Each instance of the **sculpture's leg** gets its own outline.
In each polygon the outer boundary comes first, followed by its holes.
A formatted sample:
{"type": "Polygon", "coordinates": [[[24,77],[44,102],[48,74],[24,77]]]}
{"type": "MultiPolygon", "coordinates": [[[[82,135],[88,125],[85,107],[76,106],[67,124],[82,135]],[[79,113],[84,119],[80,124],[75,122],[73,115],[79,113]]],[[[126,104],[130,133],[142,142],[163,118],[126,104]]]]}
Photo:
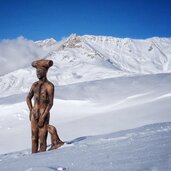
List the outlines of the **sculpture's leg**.
{"type": "Polygon", "coordinates": [[[45,123],[43,127],[39,128],[39,134],[40,148],[40,152],[46,151],[47,145],[47,141],[46,143],[47,139],[47,132],[48,134],[47,129],[47,123],[45,123]]]}
{"type": "Polygon", "coordinates": [[[38,135],[39,131],[37,122],[33,119],[35,118],[33,116],[31,119],[31,128],[32,132],[31,130],[32,134],[32,153],[37,153],[38,151],[38,135]]]}
{"type": "Polygon", "coordinates": [[[48,125],[47,129],[48,127],[48,131],[51,135],[51,148],[49,150],[57,149],[58,148],[64,144],[64,142],[60,140],[59,135],[58,137],[57,131],[55,127],[51,125],[48,125]]]}

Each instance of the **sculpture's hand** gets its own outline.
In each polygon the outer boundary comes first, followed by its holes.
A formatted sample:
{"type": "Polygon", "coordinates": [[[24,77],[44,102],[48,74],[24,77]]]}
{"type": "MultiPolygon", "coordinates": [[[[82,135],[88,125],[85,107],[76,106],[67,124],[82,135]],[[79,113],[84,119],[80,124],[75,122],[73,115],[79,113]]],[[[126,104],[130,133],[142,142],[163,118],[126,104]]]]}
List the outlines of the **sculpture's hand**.
{"type": "Polygon", "coordinates": [[[38,124],[39,127],[43,127],[45,121],[43,117],[40,117],[38,124]]]}
{"type": "Polygon", "coordinates": [[[37,120],[38,122],[39,116],[38,111],[36,111],[33,109],[31,113],[33,116],[36,122],[37,120]]]}

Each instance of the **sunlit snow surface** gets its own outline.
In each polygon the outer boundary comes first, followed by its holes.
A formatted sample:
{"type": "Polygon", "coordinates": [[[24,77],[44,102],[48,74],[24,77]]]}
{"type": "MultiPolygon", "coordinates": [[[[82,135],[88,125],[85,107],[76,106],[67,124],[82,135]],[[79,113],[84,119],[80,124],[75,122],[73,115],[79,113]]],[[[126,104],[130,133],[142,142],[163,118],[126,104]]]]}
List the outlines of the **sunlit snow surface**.
{"type": "Polygon", "coordinates": [[[140,171],[169,171],[171,167],[171,123],[164,123],[156,124],[145,126],[135,129],[118,132],[99,136],[85,137],[80,137],[69,142],[59,149],[49,152],[32,155],[30,154],[30,150],[26,150],[18,152],[0,155],[0,165],[1,171],[9,171],[13,170],[22,171],[54,171],[58,170],[75,171],[140,171]]]}
{"type": "Polygon", "coordinates": [[[171,83],[171,51],[171,39],[165,39],[155,38],[143,40],[124,39],[120,39],[108,37],[84,36],[83,37],[73,35],[61,42],[57,42],[53,39],[36,42],[41,47],[50,52],[47,58],[54,60],[54,66],[49,70],[48,75],[49,80],[55,84],[55,96],[53,108],[51,110],[51,116],[50,123],[57,128],[59,136],[66,142],[65,146],[51,152],[42,153],[33,155],[30,154],[31,142],[31,135],[30,123],[28,117],[28,110],[25,99],[31,85],[36,79],[35,69],[31,67],[21,68],[8,74],[0,76],[0,167],[0,171],[9,171],[13,170],[20,171],[68,170],[79,171],[98,171],[102,170],[111,171],[170,171],[171,165],[171,112],[171,91],[170,87],[171,83]]]}

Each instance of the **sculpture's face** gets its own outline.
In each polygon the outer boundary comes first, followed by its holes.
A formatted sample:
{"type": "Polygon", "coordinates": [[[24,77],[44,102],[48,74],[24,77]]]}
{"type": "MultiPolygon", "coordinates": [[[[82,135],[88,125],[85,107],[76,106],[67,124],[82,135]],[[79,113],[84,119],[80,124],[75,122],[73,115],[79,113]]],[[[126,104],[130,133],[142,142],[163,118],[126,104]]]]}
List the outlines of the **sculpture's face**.
{"type": "Polygon", "coordinates": [[[39,68],[36,70],[36,72],[38,79],[42,79],[42,78],[46,77],[47,71],[47,70],[39,68]]]}

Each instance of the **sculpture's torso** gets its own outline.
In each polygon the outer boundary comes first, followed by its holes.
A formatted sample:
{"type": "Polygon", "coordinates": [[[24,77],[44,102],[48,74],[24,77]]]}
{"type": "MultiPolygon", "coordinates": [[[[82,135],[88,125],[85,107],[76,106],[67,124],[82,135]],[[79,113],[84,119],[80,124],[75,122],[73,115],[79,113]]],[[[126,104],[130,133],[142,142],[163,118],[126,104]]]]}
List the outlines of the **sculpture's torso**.
{"type": "Polygon", "coordinates": [[[48,92],[47,90],[50,85],[51,87],[51,83],[48,81],[44,82],[38,81],[34,83],[34,99],[33,114],[35,118],[39,119],[40,117],[44,112],[49,103],[49,97],[48,92]]]}

